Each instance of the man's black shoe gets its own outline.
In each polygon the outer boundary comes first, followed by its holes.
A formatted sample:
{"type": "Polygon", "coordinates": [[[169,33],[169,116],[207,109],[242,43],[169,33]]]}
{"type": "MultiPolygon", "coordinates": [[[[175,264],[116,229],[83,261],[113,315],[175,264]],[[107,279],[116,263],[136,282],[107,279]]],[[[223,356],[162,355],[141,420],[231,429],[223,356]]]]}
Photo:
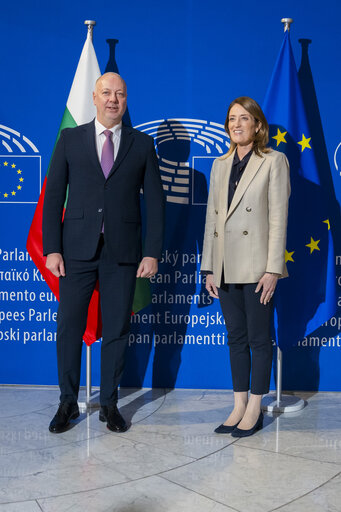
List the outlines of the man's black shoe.
{"type": "Polygon", "coordinates": [[[79,416],[79,412],[78,403],[61,402],[59,406],[58,410],[51,422],[49,426],[49,431],[52,433],[60,433],[66,431],[70,423],[70,420],[75,419],[79,416]]]}
{"type": "Polygon", "coordinates": [[[101,406],[99,414],[99,420],[103,422],[107,422],[107,428],[114,432],[124,432],[128,430],[128,427],[124,419],[121,415],[116,405],[109,406],[101,406]]]}

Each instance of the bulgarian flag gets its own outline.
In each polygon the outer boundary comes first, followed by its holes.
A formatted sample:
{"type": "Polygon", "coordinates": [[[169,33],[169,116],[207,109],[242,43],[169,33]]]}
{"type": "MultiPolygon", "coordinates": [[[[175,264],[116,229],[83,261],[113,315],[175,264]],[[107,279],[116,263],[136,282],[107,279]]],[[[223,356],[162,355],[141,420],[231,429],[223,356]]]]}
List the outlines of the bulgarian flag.
{"type": "MultiPolygon", "coordinates": [[[[58,140],[62,129],[79,125],[90,122],[96,115],[96,110],[92,100],[92,94],[96,81],[101,74],[92,42],[90,33],[88,33],[80,58],[69,95],[64,113],[57,137],[56,143],[58,140]]],[[[46,183],[46,178],[45,178],[28,236],[26,247],[33,261],[41,273],[50,289],[59,301],[59,279],[52,274],[45,266],[46,259],[43,255],[42,232],[42,217],[46,183]]],[[[90,345],[101,337],[101,330],[102,326],[101,321],[98,282],[92,296],[88,311],[87,327],[83,337],[86,344],[90,345]]]]}
{"type": "MultiPolygon", "coordinates": [[[[96,115],[96,109],[92,100],[92,94],[96,81],[101,74],[90,34],[88,33],[76,71],[56,141],[57,143],[62,129],[77,126],[91,121],[96,115]]],[[[42,217],[46,183],[45,178],[28,236],[26,247],[33,261],[41,273],[50,289],[59,301],[59,279],[52,274],[45,266],[46,259],[43,255],[42,232],[42,217]]],[[[102,328],[100,306],[99,288],[97,283],[89,305],[86,330],[83,336],[83,340],[89,346],[101,337],[102,328]]],[[[137,279],[132,313],[136,313],[151,303],[151,296],[149,284],[149,279],[137,279]]],[[[116,69],[110,69],[113,55],[111,51],[106,71],[118,72],[116,64],[116,69]]],[[[130,119],[127,111],[126,124],[130,124],[130,119]]]]}

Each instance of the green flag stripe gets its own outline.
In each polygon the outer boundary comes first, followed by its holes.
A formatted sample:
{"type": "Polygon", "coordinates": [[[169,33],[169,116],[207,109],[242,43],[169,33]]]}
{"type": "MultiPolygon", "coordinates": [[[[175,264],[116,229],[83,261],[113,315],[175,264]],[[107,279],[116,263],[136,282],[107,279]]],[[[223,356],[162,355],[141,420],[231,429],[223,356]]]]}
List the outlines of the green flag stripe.
{"type": "Polygon", "coordinates": [[[65,128],[70,128],[75,127],[78,125],[77,124],[69,111],[67,107],[66,106],[64,113],[61,123],[59,131],[57,137],[57,141],[59,137],[61,130],[65,128]]]}
{"type": "MultiPolygon", "coordinates": [[[[60,136],[61,131],[65,128],[72,128],[77,126],[76,122],[75,121],[69,111],[67,107],[66,106],[63,116],[59,129],[56,139],[52,154],[53,155],[55,148],[60,136]]],[[[46,174],[47,177],[49,171],[50,165],[50,163],[46,174]]]]}
{"type": "Polygon", "coordinates": [[[133,304],[133,312],[136,313],[143,309],[151,303],[151,293],[149,280],[145,278],[138,278],[136,281],[136,286],[133,304]]]}

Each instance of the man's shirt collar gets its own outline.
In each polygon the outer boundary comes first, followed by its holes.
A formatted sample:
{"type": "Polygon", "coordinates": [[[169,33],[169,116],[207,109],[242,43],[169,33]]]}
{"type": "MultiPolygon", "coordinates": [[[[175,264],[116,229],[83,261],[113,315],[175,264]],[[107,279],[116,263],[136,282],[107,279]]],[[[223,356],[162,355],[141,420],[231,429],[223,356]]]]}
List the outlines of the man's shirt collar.
{"type": "MultiPolygon", "coordinates": [[[[104,132],[107,128],[100,123],[96,117],[95,119],[95,125],[96,135],[98,136],[104,132]]],[[[122,126],[122,122],[120,122],[120,123],[116,125],[109,129],[113,134],[115,137],[115,135],[119,135],[121,132],[122,126]]]]}

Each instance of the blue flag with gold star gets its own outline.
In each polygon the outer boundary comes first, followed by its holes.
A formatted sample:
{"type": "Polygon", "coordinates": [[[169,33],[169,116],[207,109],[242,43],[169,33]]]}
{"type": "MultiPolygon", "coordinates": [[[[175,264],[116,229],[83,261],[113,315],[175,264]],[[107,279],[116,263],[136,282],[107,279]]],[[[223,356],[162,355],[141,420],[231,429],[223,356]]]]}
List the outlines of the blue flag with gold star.
{"type": "Polygon", "coordinates": [[[288,268],[289,278],[280,280],[275,298],[275,324],[277,343],[281,349],[294,345],[319,327],[334,315],[336,307],[336,283],[335,260],[332,235],[332,220],[329,215],[326,191],[322,188],[319,176],[326,169],[319,169],[316,163],[315,153],[318,149],[319,141],[311,138],[306,116],[296,67],[290,41],[289,32],[286,32],[265,99],[263,109],[270,126],[270,143],[273,148],[286,154],[290,164],[291,186],[292,190],[289,205],[288,233],[285,260],[288,268]]]}

